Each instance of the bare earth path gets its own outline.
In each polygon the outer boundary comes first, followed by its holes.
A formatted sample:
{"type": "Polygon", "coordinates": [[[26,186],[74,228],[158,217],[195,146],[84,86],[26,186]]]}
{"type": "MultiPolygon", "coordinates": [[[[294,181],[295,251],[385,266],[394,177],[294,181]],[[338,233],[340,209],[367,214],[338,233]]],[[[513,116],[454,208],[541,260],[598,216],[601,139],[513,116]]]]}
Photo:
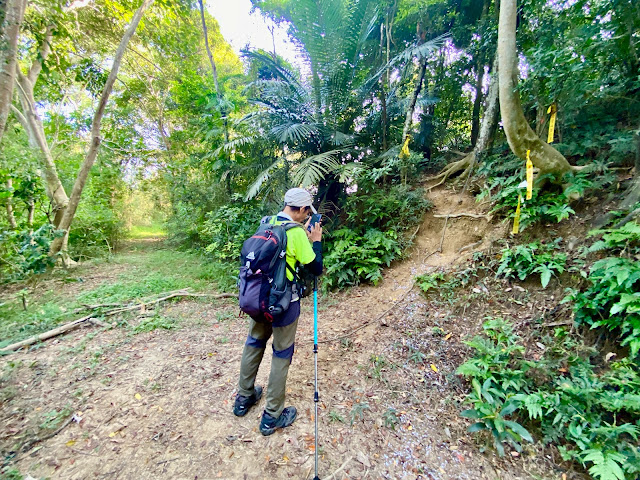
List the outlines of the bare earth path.
{"type": "MultiPolygon", "coordinates": [[[[0,446],[5,453],[32,439],[49,412],[74,411],[77,418],[52,437],[33,444],[29,451],[19,453],[11,465],[23,474],[38,478],[88,479],[93,478],[156,479],[313,479],[313,396],[312,299],[305,299],[288,386],[287,403],[297,406],[300,415],[292,427],[263,438],[257,428],[264,400],[244,418],[235,418],[231,413],[246,325],[233,302],[198,299],[164,305],[161,314],[179,321],[179,329],[134,334],[124,329],[83,329],[44,344],[39,348],[1,358],[3,366],[0,415],[0,446]]],[[[424,297],[412,287],[414,275],[468,259],[474,249],[484,248],[505,229],[477,218],[449,218],[442,253],[430,255],[440,244],[444,219],[432,215],[462,212],[482,213],[471,198],[436,189],[430,196],[435,206],[422,223],[409,258],[387,270],[382,284],[321,297],[319,318],[320,436],[319,476],[323,479],[497,479],[554,478],[539,471],[528,473],[540,463],[526,457],[497,459],[491,451],[483,454],[459,417],[462,386],[454,371],[462,361],[462,341],[478,330],[482,320],[468,312],[453,318],[447,311],[430,308],[424,297]],[[485,242],[461,252],[461,248],[480,241],[485,242]]],[[[269,349],[258,376],[258,383],[266,386],[270,363],[269,349]]],[[[109,281],[110,265],[97,266],[95,275],[109,281]]]]}

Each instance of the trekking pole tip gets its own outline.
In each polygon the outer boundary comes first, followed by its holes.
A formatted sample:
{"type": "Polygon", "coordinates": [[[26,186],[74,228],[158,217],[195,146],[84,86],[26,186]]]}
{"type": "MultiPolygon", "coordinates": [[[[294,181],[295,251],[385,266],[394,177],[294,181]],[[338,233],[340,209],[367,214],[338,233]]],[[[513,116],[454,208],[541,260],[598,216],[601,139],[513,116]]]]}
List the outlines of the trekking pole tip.
{"type": "Polygon", "coordinates": [[[321,479],[317,476],[315,476],[313,480],[319,480],[321,479]]]}

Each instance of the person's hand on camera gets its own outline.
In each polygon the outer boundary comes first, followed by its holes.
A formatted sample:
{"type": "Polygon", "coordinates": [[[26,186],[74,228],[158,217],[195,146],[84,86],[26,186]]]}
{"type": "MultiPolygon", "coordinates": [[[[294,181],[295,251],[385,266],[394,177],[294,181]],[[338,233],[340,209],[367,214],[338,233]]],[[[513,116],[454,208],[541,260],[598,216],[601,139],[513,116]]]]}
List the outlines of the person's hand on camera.
{"type": "MultiPolygon", "coordinates": [[[[310,231],[307,232],[308,237],[310,241],[314,242],[319,241],[321,241],[322,233],[322,227],[320,223],[318,222],[312,226],[310,231]]],[[[310,222],[310,219],[305,226],[308,227],[310,222]]]]}

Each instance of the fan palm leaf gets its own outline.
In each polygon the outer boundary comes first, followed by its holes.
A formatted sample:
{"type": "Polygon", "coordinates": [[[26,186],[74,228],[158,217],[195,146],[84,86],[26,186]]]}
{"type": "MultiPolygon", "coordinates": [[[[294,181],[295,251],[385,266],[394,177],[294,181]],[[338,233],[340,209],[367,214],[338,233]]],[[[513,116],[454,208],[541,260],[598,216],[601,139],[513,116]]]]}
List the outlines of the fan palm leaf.
{"type": "Polygon", "coordinates": [[[316,184],[329,173],[338,170],[341,166],[340,155],[344,153],[346,149],[335,149],[308,157],[299,164],[296,168],[293,175],[293,184],[300,185],[304,188],[316,184]]]}

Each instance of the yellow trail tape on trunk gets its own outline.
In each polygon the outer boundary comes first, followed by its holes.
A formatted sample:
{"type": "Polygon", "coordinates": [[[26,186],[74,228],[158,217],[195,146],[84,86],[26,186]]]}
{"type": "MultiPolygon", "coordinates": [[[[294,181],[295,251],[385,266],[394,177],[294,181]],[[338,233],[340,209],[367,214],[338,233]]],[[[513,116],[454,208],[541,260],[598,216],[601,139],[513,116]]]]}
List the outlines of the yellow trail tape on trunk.
{"type": "Polygon", "coordinates": [[[547,113],[551,113],[548,135],[547,143],[553,143],[554,139],[554,133],[556,120],[557,110],[555,103],[548,108],[547,113]]]}
{"type": "Polygon", "coordinates": [[[526,200],[530,200],[532,198],[533,180],[533,166],[532,162],[530,158],[530,150],[527,150],[526,170],[527,190],[526,196],[526,200]]]}
{"type": "Polygon", "coordinates": [[[408,135],[403,145],[400,153],[400,157],[404,159],[408,158],[410,156],[410,152],[408,147],[409,143],[411,137],[408,135]]]}
{"type": "Polygon", "coordinates": [[[519,232],[520,219],[521,211],[521,195],[518,195],[518,202],[514,218],[513,228],[512,230],[512,234],[518,234],[519,232]]]}

